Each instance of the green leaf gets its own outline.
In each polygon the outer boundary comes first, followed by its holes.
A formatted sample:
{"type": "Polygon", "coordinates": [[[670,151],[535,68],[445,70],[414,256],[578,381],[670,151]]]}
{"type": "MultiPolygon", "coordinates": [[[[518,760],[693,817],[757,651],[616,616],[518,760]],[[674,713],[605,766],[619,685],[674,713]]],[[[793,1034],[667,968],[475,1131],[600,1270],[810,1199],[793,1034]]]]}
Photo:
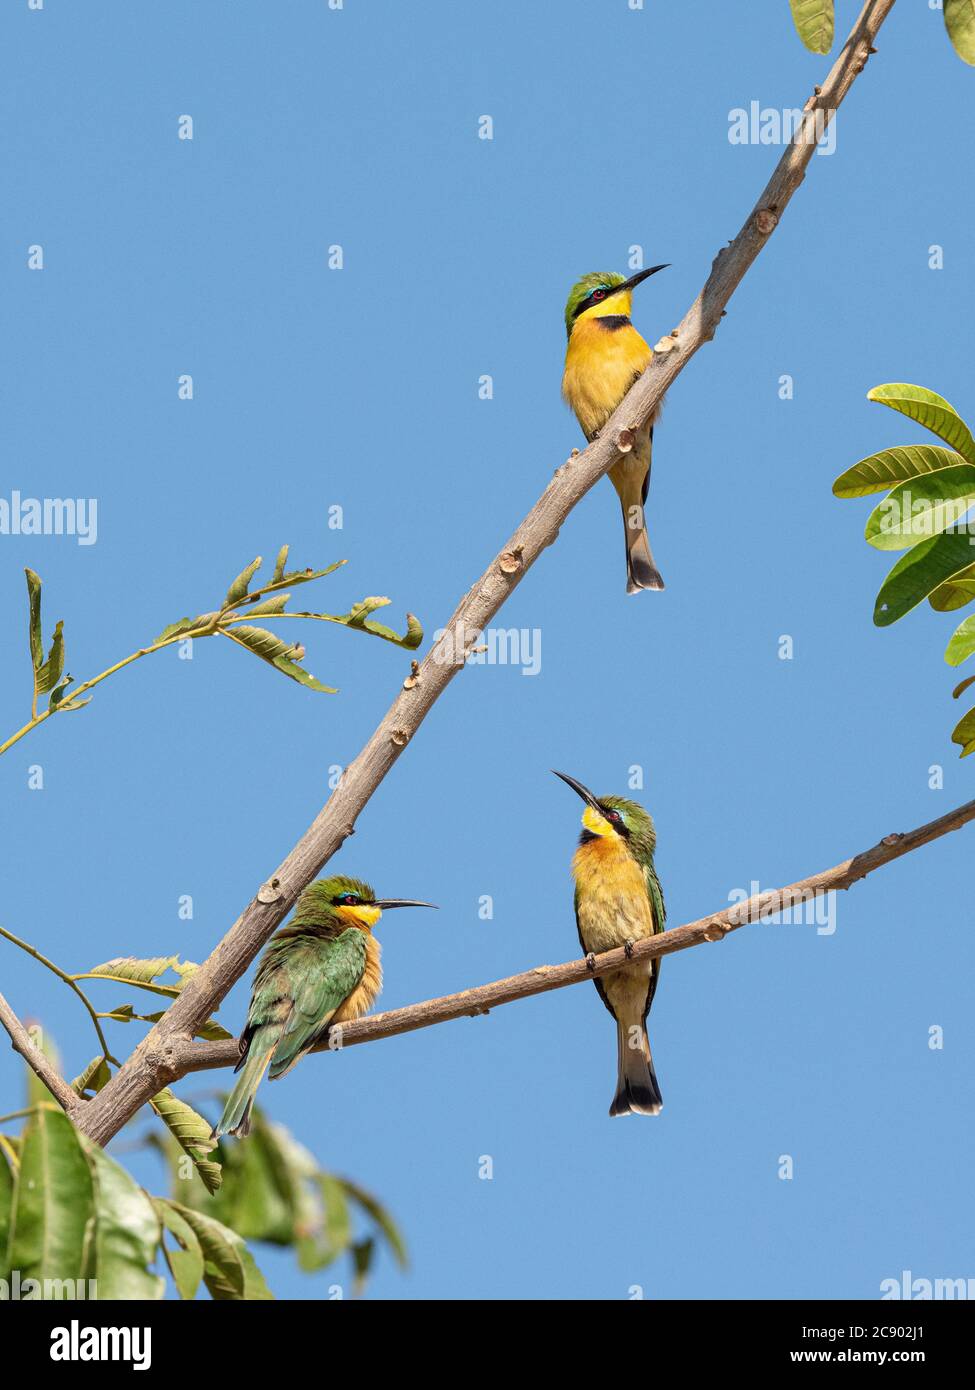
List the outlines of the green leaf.
{"type": "Polygon", "coordinates": [[[275,634],[265,629],[253,626],[236,624],[231,628],[226,629],[229,635],[267,662],[273,664],[277,657],[282,656],[294,659],[304,653],[300,644],[287,643],[275,634]]]}
{"type": "Polygon", "coordinates": [[[203,1277],[204,1261],[202,1248],[195,1232],[173,1204],[161,1199],[153,1198],[153,1205],[158,1218],[164,1227],[176,1240],[178,1248],[172,1249],[163,1241],[163,1252],[180,1298],[184,1300],[194,1300],[203,1277]]]}
{"type": "Polygon", "coordinates": [[[279,583],[283,578],[285,571],[285,567],[289,552],[289,544],[284,544],[278,552],[272,578],[272,583],[279,583]]]}
{"type": "Polygon", "coordinates": [[[972,563],[971,538],[967,532],[952,531],[920,543],[908,551],[890,571],[877,596],[874,613],[874,623],[878,626],[887,626],[900,619],[942,584],[972,563]]]}
{"type": "Polygon", "coordinates": [[[279,575],[275,571],[275,577],[269,585],[263,587],[263,592],[270,592],[279,590],[286,587],[300,585],[329,575],[345,565],[347,561],[343,559],[335,562],[319,571],[308,567],[302,570],[285,571],[279,575]]]}
{"type": "Polygon", "coordinates": [[[415,649],[423,641],[423,628],[414,614],[407,613],[407,631],[402,637],[389,627],[372,619],[370,615],[379,608],[390,604],[389,598],[374,596],[365,599],[354,605],[348,614],[339,616],[304,613],[295,616],[311,618],[322,618],[327,621],[337,622],[352,628],[368,632],[409,650],[415,649]]]}
{"type": "Polygon", "coordinates": [[[79,709],[91,702],[92,697],[78,698],[66,697],[70,686],[73,682],[73,678],[69,673],[51,692],[49,700],[49,707],[52,712],[71,711],[79,709]]]}
{"type": "Polygon", "coordinates": [[[843,498],[854,498],[885,490],[894,484],[966,462],[957,451],[930,445],[906,445],[883,450],[860,461],[840,475],[835,481],[832,489],[835,496],[843,498]]]}
{"type": "Polygon", "coordinates": [[[259,556],[238,575],[229,588],[223,605],[224,609],[233,604],[237,603],[247,595],[252,578],[262,563],[262,557],[259,556]]]}
{"type": "Polygon", "coordinates": [[[67,1116],[52,1103],[40,1103],[34,1109],[22,1134],[20,1167],[16,1178],[9,1246],[9,1267],[20,1271],[22,1281],[30,1278],[62,1282],[83,1278],[86,1265],[86,1237],[94,1216],[92,1175],[77,1133],[67,1116]]]}
{"type": "Polygon", "coordinates": [[[43,645],[41,619],[41,594],[42,582],[40,578],[33,570],[25,568],[29,598],[29,644],[33,669],[38,672],[43,663],[43,645]]]}
{"type": "Polygon", "coordinates": [[[834,30],[834,11],[833,0],[790,0],[792,16],[796,29],[805,47],[814,53],[825,54],[829,52],[833,44],[834,30]]]}
{"type": "Polygon", "coordinates": [[[50,696],[49,705],[52,710],[56,709],[64,698],[67,693],[69,687],[73,682],[73,677],[69,674],[52,689],[50,696]]]}
{"type": "Polygon", "coordinates": [[[263,615],[275,615],[283,613],[290,598],[290,594],[282,594],[267,598],[252,606],[248,605],[247,610],[248,616],[263,615]]]}
{"type": "MultiPolygon", "coordinates": [[[[223,1041],[230,1040],[235,1036],[211,1018],[194,1029],[194,1036],[209,1041],[223,1041]]],[[[132,1019],[153,1024],[157,1023],[164,1017],[166,1010],[156,1012],[144,1015],[134,1014],[132,1019]]]]}
{"type": "Polygon", "coordinates": [[[111,1073],[106,1059],[102,1056],[97,1056],[88,1065],[71,1083],[72,1089],[80,1096],[84,1096],[87,1092],[98,1093],[111,1078],[111,1073]]]}
{"type": "Polygon", "coordinates": [[[940,612],[953,611],[965,606],[975,598],[975,563],[957,574],[936,589],[929,597],[929,602],[932,608],[940,612]]]}
{"type": "Polygon", "coordinates": [[[869,392],[866,399],[884,404],[916,421],[930,430],[963,455],[966,461],[975,464],[975,441],[968,427],[947,400],[927,388],[905,383],[890,383],[875,387],[869,392]]]}
{"type": "Polygon", "coordinates": [[[390,604],[391,600],[384,596],[368,596],[354,605],[344,620],[349,627],[364,627],[367,619],[375,611],[390,604]]]}
{"type": "Polygon", "coordinates": [[[316,677],[288,658],[282,656],[276,658],[272,663],[276,669],[305,687],[321,693],[337,693],[337,689],[321,683],[316,677]]]}
{"type": "Polygon", "coordinates": [[[408,1256],[403,1238],[390,1214],[374,1196],[348,1179],[341,1179],[347,1193],[371,1218],[384,1236],[400,1268],[406,1268],[408,1264],[408,1256]]]}
{"type": "Polygon", "coordinates": [[[975,500],[975,465],[962,462],[956,466],[945,468],[920,478],[913,478],[898,485],[871,513],[865,526],[865,537],[868,543],[881,550],[903,550],[944,531],[958,522],[975,500]]]}
{"type": "Polygon", "coordinates": [[[212,621],[216,615],[211,613],[198,616],[194,618],[184,617],[171,624],[167,625],[154,640],[152,645],[157,645],[188,632],[205,626],[212,621]]]}
{"type": "Polygon", "coordinates": [[[187,979],[182,977],[177,984],[158,984],[155,980],[168,969],[189,974],[198,967],[188,962],[180,964],[177,956],[168,956],[143,959],[133,958],[117,958],[94,967],[90,971],[73,976],[75,980],[90,978],[110,978],[168,998],[175,998],[185,985],[187,979]]]}
{"type": "Polygon", "coordinates": [[[297,663],[305,650],[299,645],[286,643],[274,634],[264,629],[242,625],[225,630],[225,635],[244,646],[276,669],[310,689],[325,693],[336,693],[335,689],[324,685],[297,663]]]}
{"type": "Polygon", "coordinates": [[[247,1240],[259,1239],[281,1246],[292,1246],[304,1236],[314,1237],[321,1222],[320,1206],[315,1204],[307,1174],[313,1174],[316,1166],[311,1156],[280,1127],[270,1125],[259,1111],[252,1115],[252,1130],[245,1143],[221,1145],[220,1152],[224,1164],[225,1182],[216,1200],[201,1200],[195,1193],[187,1197],[188,1204],[221,1221],[247,1240]]]}
{"type": "Polygon", "coordinates": [[[319,1218],[315,1228],[308,1230],[297,1242],[299,1263],[305,1271],[320,1269],[331,1263],[350,1246],[352,1235],[351,1213],[345,1187],[341,1180],[325,1172],[316,1172],[314,1178],[322,1204],[319,1218]]]}
{"type": "Polygon", "coordinates": [[[959,756],[963,758],[975,751],[975,707],[959,721],[952,733],[952,742],[959,744],[963,750],[959,756]]]}
{"type": "Polygon", "coordinates": [[[220,1187],[222,1176],[220,1164],[206,1157],[217,1146],[211,1138],[211,1125],[187,1104],[175,1096],[167,1087],[148,1102],[154,1112],[165,1124],[184,1152],[192,1161],[206,1189],[212,1195],[220,1187]]]}
{"type": "Polygon", "coordinates": [[[963,621],[956,630],[949,641],[945,654],[945,660],[949,665],[957,666],[975,652],[975,616],[970,616],[963,621]]]}
{"type": "Polygon", "coordinates": [[[122,1005],[115,1006],[110,1010],[104,1012],[103,1016],[111,1021],[122,1022],[126,1023],[135,1021],[140,1018],[136,1013],[134,1007],[131,1003],[126,1003],[122,1005]]]}
{"type": "Polygon", "coordinates": [[[61,702],[57,707],[58,712],[68,712],[75,711],[82,708],[91,702],[92,697],[88,697],[81,699],[75,699],[61,702]]]}
{"type": "Polygon", "coordinates": [[[178,1213],[195,1234],[201,1247],[204,1259],[204,1281],[214,1300],[267,1300],[273,1297],[244,1242],[239,1235],[215,1219],[184,1205],[163,1199],[159,1199],[178,1213]]]}
{"type": "Polygon", "coordinates": [[[944,19],[949,38],[958,55],[968,64],[975,65],[975,0],[944,0],[944,19]]]}
{"type": "Polygon", "coordinates": [[[54,688],[60,680],[63,669],[64,660],[63,621],[58,621],[55,628],[49,653],[46,661],[37,671],[35,677],[35,688],[39,694],[48,692],[54,688]]]}
{"type": "Polygon", "coordinates": [[[95,1224],[92,1251],[98,1301],[149,1300],[162,1299],[166,1283],[161,1276],[150,1273],[149,1267],[156,1258],[161,1238],[160,1226],[149,1197],[119,1164],[94,1143],[86,1141],[84,1145],[94,1183],[95,1224]]]}
{"type": "Polygon", "coordinates": [[[954,699],[960,698],[961,694],[975,682],[975,675],[971,675],[958,684],[951,693],[954,699]]]}

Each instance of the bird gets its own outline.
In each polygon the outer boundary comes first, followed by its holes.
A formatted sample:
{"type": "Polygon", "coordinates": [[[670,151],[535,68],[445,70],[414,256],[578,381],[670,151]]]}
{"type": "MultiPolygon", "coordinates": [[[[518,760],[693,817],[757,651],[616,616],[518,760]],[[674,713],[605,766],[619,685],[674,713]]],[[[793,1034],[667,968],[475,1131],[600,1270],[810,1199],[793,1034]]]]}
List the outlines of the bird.
{"type": "MultiPolygon", "coordinates": [[[[630,957],[633,943],[664,931],[665,905],[654,863],[656,832],[651,815],[636,802],[619,796],[596,797],[580,782],[563,772],[554,772],[586,802],[579,844],[571,864],[576,887],[574,902],[579,939],[591,969],[595,954],[623,946],[630,957]]],[[[618,1056],[617,1088],[609,1112],[610,1116],[629,1114],[658,1115],[663,1104],[654,1069],[646,1023],[659,978],[660,957],[635,961],[594,980],[596,989],[617,1024],[618,1056]]]]}
{"type": "MultiPolygon", "coordinates": [[[[568,341],[562,385],[562,396],[574,412],[588,442],[595,438],[654,354],[630,320],[632,291],[636,286],[668,265],[656,265],[627,277],[615,272],[586,274],[573,285],[566,304],[565,319],[568,341]]],[[[665,584],[654,561],[645,524],[644,510],[650,481],[653,419],[636,432],[635,445],[612,466],[608,475],[621,501],[625,533],[628,595],[643,590],[663,590],[665,584]]]]}
{"type": "Polygon", "coordinates": [[[368,1011],[381,989],[380,945],[372,933],[384,909],[437,906],[416,900],[377,898],[368,883],[346,876],[335,876],[313,882],[300,894],[291,922],[271,938],[257,967],[246,1024],[239,1042],[241,1055],[235,1070],[241,1073],[210,1138],[228,1134],[243,1137],[249,1132],[253,1099],[267,1068],[273,1081],[286,1074],[335,1024],[352,1021],[368,1011]]]}

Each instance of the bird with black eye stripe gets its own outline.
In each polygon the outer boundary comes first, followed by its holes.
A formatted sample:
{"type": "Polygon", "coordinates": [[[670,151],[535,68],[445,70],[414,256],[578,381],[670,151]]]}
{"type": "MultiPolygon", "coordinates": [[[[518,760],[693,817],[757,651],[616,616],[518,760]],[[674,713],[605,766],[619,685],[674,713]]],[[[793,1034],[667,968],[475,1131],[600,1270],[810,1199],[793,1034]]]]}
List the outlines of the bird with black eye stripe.
{"type": "Polygon", "coordinates": [[[267,1069],[272,1081],[284,1075],[337,1024],[358,1018],[371,1007],[382,986],[380,947],[372,932],[384,909],[436,906],[415,900],[377,899],[370,885],[344,875],[313,882],[300,895],[290,922],[269,940],[256,972],[246,1024],[240,1040],[241,1057],[236,1070],[241,1073],[212,1136],[232,1134],[242,1137],[248,1133],[254,1096],[267,1069]]]}
{"type": "MultiPolygon", "coordinates": [[[[667,265],[657,265],[626,278],[615,272],[586,274],[572,287],[564,314],[568,339],[562,387],[563,396],[575,413],[588,442],[598,434],[632,385],[652,360],[653,352],[630,320],[632,290],[667,265]]],[[[645,507],[649,487],[652,455],[653,419],[637,431],[633,448],[614,464],[608,475],[618,495],[623,513],[626,546],[627,592],[664,589],[664,582],[652,556],[645,521],[645,507]]]]}
{"type": "Polygon", "coordinates": [[[659,978],[660,958],[629,960],[635,943],[664,931],[666,914],[662,892],[655,868],[656,830],[650,814],[635,801],[616,796],[597,797],[582,783],[565,773],[555,773],[585,801],[581,835],[572,863],[575,891],[574,902],[579,939],[591,967],[596,955],[623,946],[629,961],[618,969],[594,979],[596,989],[617,1025],[618,1076],[610,1115],[659,1115],[662,1100],[654,1069],[646,1023],[659,978]]]}

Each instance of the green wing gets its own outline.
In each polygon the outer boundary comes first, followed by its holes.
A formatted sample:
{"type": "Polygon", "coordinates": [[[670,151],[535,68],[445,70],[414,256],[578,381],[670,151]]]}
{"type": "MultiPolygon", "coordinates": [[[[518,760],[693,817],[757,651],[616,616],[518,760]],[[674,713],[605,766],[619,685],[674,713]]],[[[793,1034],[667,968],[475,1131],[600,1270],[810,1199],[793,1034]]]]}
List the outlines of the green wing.
{"type": "Polygon", "coordinates": [[[645,866],[644,873],[654,921],[654,935],[665,930],[666,910],[661,888],[653,864],[645,866]]]}
{"type": "Polygon", "coordinates": [[[364,935],[356,928],[349,928],[336,938],[316,941],[313,948],[290,952],[282,967],[287,972],[291,1005],[281,1037],[273,1053],[269,1073],[271,1080],[280,1077],[304,1055],[323,1032],[334,1013],[360,982],[366,965],[366,947],[364,935]]]}
{"type": "MultiPolygon", "coordinates": [[[[665,931],[666,910],[661,887],[652,863],[645,865],[644,874],[654,922],[654,935],[665,931]]],[[[661,958],[657,956],[652,962],[650,982],[644,1014],[645,1020],[653,1001],[659,977],[661,958]]]]}

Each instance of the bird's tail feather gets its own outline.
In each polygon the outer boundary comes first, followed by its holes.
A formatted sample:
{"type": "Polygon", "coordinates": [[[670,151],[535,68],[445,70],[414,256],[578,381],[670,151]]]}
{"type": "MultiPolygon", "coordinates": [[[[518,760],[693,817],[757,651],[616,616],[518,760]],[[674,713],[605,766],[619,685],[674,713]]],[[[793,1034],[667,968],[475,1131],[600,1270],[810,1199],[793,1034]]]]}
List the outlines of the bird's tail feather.
{"type": "Polygon", "coordinates": [[[654,561],[646,528],[633,529],[627,522],[626,510],[624,507],[624,522],[626,533],[627,594],[632,594],[645,589],[659,591],[665,588],[664,581],[654,561]]]}
{"type": "Polygon", "coordinates": [[[278,1030],[274,1030],[271,1037],[268,1029],[259,1029],[251,1040],[247,1055],[243,1061],[238,1079],[226,1103],[221,1119],[211,1132],[214,1139],[226,1134],[244,1137],[249,1133],[252,1107],[256,1092],[271,1058],[278,1039],[278,1030]]]}
{"type": "Polygon", "coordinates": [[[617,1090],[608,1114],[615,1116],[632,1113],[648,1115],[660,1114],[663,1102],[654,1071],[648,1038],[644,1027],[640,1046],[630,1047],[630,1029],[621,1019],[618,1023],[618,1075],[617,1090]]]}

